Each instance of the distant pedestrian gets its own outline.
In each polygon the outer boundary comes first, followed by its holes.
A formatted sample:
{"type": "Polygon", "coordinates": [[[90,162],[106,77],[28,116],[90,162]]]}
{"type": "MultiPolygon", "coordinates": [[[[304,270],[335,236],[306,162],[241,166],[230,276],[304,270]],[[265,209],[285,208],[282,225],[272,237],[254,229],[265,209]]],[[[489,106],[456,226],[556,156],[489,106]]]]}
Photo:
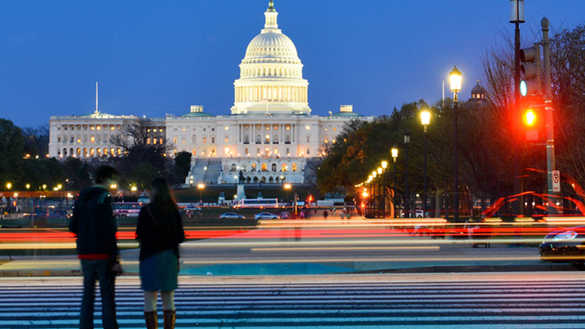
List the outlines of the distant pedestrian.
{"type": "Polygon", "coordinates": [[[157,178],[152,182],[151,202],[142,208],[139,215],[136,232],[136,236],[140,243],[139,272],[144,293],[144,313],[147,329],[157,328],[158,317],[156,307],[158,291],[161,291],[161,298],[163,306],[164,329],[175,329],[176,313],[174,302],[174,291],[178,286],[179,258],[179,244],[186,240],[181,217],[176,204],[172,197],[168,183],[164,178],[157,178]]]}
{"type": "Polygon", "coordinates": [[[323,215],[324,219],[327,219],[328,215],[328,214],[327,210],[324,210],[323,215]]]}
{"type": "Polygon", "coordinates": [[[300,213],[300,219],[305,219],[305,214],[302,210],[300,213]]]}
{"type": "Polygon", "coordinates": [[[116,237],[117,226],[112,207],[112,196],[108,190],[111,185],[115,183],[116,169],[109,166],[102,166],[97,169],[94,175],[95,185],[82,190],[76,200],[72,219],[69,226],[69,230],[77,235],[77,250],[80,261],[84,279],[84,289],[81,306],[80,319],[80,329],[94,329],[95,284],[99,279],[102,304],[102,321],[104,329],[119,329],[116,317],[115,290],[115,276],[121,274],[116,237]]]}

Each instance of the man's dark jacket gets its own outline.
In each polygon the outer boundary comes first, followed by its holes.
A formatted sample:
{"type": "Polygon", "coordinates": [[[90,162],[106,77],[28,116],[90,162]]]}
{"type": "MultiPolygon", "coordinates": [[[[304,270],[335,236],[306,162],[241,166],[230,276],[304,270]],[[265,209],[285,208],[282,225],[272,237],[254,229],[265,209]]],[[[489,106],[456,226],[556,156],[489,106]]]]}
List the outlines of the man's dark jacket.
{"type": "Polygon", "coordinates": [[[73,233],[77,235],[77,251],[81,258],[91,258],[102,255],[108,255],[108,259],[115,259],[118,254],[116,239],[117,226],[112,207],[112,197],[108,190],[100,186],[92,186],[82,190],[74,206],[73,216],[68,229],[73,233]]]}

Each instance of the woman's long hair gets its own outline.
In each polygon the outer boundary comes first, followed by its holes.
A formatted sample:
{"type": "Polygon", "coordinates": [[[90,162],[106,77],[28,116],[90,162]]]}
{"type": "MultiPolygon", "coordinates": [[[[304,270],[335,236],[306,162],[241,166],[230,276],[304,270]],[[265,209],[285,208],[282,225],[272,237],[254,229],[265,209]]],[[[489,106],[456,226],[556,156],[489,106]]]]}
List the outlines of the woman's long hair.
{"type": "Polygon", "coordinates": [[[151,200],[151,204],[155,205],[159,209],[165,211],[170,211],[177,210],[178,208],[175,202],[171,193],[169,185],[165,178],[161,177],[154,180],[151,185],[152,189],[156,191],[153,196],[151,200]]]}

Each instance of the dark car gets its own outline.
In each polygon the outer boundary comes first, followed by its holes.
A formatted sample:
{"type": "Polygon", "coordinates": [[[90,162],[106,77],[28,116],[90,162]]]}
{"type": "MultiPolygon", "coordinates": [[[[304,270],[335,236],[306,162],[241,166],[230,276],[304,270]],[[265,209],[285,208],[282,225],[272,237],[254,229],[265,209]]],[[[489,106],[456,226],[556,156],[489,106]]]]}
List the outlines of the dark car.
{"type": "Polygon", "coordinates": [[[585,270],[585,226],[578,226],[551,232],[545,237],[543,242],[539,245],[539,250],[541,261],[560,263],[570,263],[576,268],[580,270],[585,270]]]}

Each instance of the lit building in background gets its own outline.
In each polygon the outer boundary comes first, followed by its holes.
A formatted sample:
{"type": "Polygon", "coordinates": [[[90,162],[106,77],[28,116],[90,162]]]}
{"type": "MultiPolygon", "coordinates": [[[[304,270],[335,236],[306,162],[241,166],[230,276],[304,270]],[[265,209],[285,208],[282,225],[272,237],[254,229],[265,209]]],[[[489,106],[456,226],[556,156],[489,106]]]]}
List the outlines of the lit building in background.
{"type": "MultiPolygon", "coordinates": [[[[247,183],[304,183],[306,176],[315,174],[306,172],[308,162],[317,157],[324,155],[329,145],[333,144],[346,123],[354,119],[373,121],[374,117],[366,117],[354,112],[352,105],[343,105],[339,112],[324,116],[311,115],[308,99],[308,81],[303,78],[303,67],[294,44],[278,27],[276,11],[271,1],[265,16],[264,30],[249,43],[245,56],[240,65],[240,78],[235,81],[235,100],[230,114],[217,116],[204,112],[203,106],[192,105],[189,113],[178,116],[168,115],[164,118],[152,118],[153,128],[161,136],[153,139],[153,143],[166,143],[170,145],[170,157],[184,150],[192,154],[191,170],[186,180],[187,185],[195,186],[199,183],[233,183],[243,181],[247,183]]],[[[102,114],[96,109],[95,113],[83,116],[50,117],[49,155],[57,158],[76,157],[87,159],[122,155],[122,151],[111,144],[111,138],[120,131],[124,124],[138,118],[134,116],[118,116],[102,114]]]]}

